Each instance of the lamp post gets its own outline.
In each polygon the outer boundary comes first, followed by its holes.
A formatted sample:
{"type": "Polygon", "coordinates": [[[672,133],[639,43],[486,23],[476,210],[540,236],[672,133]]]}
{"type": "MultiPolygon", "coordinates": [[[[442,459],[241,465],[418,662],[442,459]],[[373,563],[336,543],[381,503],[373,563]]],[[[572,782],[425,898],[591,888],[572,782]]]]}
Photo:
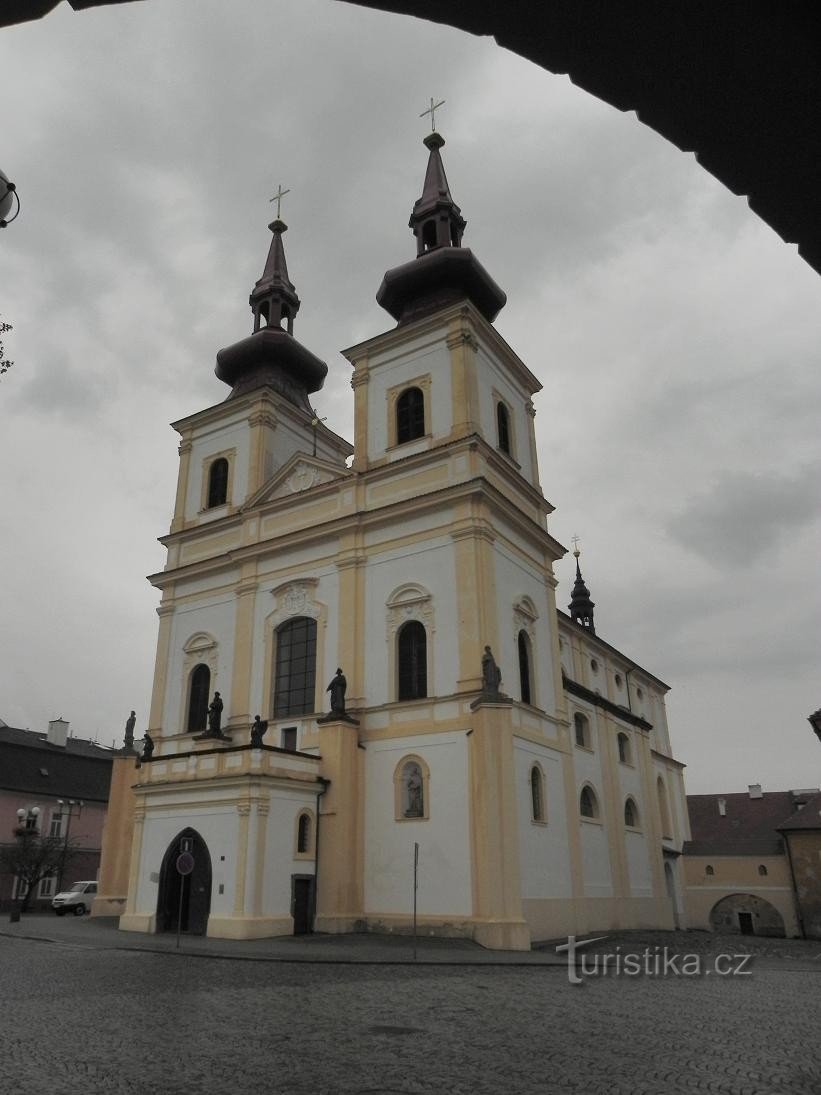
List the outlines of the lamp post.
{"type": "Polygon", "coordinates": [[[63,877],[72,817],[74,807],[78,806],[78,817],[81,812],[84,804],[82,800],[69,799],[67,803],[63,800],[59,798],[58,803],[61,809],[61,815],[66,804],[68,805],[68,816],[64,835],[62,855],[60,861],[60,867],[57,892],[62,892],[63,877]]]}
{"type": "MultiPolygon", "coordinates": [[[[19,808],[16,813],[18,824],[14,832],[16,839],[22,844],[28,835],[37,833],[40,808],[36,806],[25,808],[19,808]]],[[[13,899],[18,903],[12,909],[10,916],[11,922],[19,922],[21,913],[22,904],[27,896],[20,894],[19,875],[15,880],[16,892],[13,899]]]]}

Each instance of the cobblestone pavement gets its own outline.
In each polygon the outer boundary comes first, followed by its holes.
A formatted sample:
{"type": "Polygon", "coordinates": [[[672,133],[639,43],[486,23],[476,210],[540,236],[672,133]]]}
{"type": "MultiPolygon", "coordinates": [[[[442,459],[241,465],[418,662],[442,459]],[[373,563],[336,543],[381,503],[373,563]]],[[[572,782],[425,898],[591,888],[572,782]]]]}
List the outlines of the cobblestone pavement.
{"type": "MultiPolygon", "coordinates": [[[[568,1092],[596,1095],[669,1095],[695,1091],[723,1095],[821,1095],[821,1053],[818,1036],[821,987],[818,964],[782,961],[740,977],[590,977],[574,987],[561,966],[339,964],[251,961],[92,947],[79,941],[48,942],[0,936],[0,1004],[3,1020],[0,1091],[16,1095],[51,1095],[68,1091],[91,1095],[245,1095],[545,1095],[568,1092]]],[[[675,944],[684,952],[692,936],[648,935],[647,947],[675,944]]],[[[639,938],[631,936],[631,949],[641,949],[639,938]]]]}

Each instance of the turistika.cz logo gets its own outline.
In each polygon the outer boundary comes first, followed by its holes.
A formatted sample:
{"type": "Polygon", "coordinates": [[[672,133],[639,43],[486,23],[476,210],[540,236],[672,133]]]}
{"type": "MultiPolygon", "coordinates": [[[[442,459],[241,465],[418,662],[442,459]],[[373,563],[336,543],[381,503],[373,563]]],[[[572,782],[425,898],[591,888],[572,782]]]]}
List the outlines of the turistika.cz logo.
{"type": "Polygon", "coordinates": [[[582,953],[584,948],[606,940],[607,936],[581,940],[571,935],[565,944],[556,945],[556,953],[567,953],[568,981],[573,984],[581,984],[586,977],[633,977],[637,976],[660,977],[705,977],[713,974],[722,977],[751,975],[750,963],[753,956],[749,954],[713,954],[681,953],[664,946],[649,946],[640,951],[623,952],[619,944],[613,951],[602,951],[591,954],[582,953]]]}

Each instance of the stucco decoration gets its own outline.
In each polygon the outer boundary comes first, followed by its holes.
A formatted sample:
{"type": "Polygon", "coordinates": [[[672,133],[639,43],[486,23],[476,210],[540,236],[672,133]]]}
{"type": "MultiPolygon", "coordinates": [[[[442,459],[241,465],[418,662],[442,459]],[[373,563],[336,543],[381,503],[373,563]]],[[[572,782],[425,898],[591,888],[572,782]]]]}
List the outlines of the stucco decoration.
{"type": "Polygon", "coordinates": [[[282,584],[271,591],[275,601],[275,608],[268,620],[275,628],[288,619],[297,616],[308,616],[314,619],[319,619],[321,607],[313,598],[318,584],[318,578],[306,578],[292,581],[282,584]]]}
{"type": "Polygon", "coordinates": [[[390,596],[386,604],[387,611],[386,618],[387,629],[386,636],[390,642],[402,625],[411,620],[415,620],[423,624],[430,640],[434,627],[434,614],[432,596],[425,587],[414,583],[406,583],[396,589],[390,596]]]}
{"type": "MultiPolygon", "coordinates": [[[[187,716],[190,694],[191,675],[196,665],[205,664],[210,672],[210,688],[213,689],[216,685],[218,673],[218,643],[216,638],[208,632],[200,631],[190,636],[183,645],[184,656],[182,669],[183,679],[178,727],[179,732],[184,732],[188,722],[187,716]]],[[[170,732],[175,732],[173,727],[170,732]]]]}
{"type": "Polygon", "coordinates": [[[538,612],[532,600],[527,596],[521,596],[516,599],[513,608],[513,630],[514,640],[518,637],[519,632],[523,630],[527,633],[532,643],[535,639],[535,629],[538,612]]]}

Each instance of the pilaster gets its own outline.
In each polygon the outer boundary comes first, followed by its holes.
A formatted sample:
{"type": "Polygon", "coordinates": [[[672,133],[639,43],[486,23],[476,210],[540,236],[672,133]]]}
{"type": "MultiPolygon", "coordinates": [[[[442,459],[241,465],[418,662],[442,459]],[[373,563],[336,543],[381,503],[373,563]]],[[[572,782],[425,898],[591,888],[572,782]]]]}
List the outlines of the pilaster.
{"type": "Polygon", "coordinates": [[[456,522],[450,533],[454,546],[454,559],[457,588],[458,617],[457,628],[459,648],[459,672],[458,687],[460,691],[475,692],[482,688],[481,659],[484,646],[489,645],[495,650],[500,650],[495,597],[495,566],[492,546],[495,540],[495,535],[489,523],[474,517],[468,517],[456,522]]]}
{"type": "MultiPolygon", "coordinates": [[[[172,587],[168,587],[164,593],[164,600],[156,609],[159,621],[154,677],[148,727],[152,736],[163,734],[163,720],[170,652],[173,617],[175,610],[172,587]]],[[[172,734],[181,728],[171,727],[172,734]]]]}
{"type": "Polygon", "coordinates": [[[175,506],[170,531],[175,532],[179,531],[185,526],[185,510],[190,471],[191,457],[193,446],[190,432],[184,435],[178,447],[180,459],[175,506]]]}
{"type": "Polygon", "coordinates": [[[235,618],[234,651],[231,690],[231,711],[228,721],[228,727],[246,728],[250,725],[253,716],[250,711],[250,692],[251,666],[255,642],[254,625],[254,615],[258,586],[254,562],[243,566],[240,581],[235,588],[236,602],[235,618]]]}
{"type": "Polygon", "coordinates": [[[356,361],[354,374],[351,379],[351,386],[354,392],[354,458],[352,464],[352,471],[364,471],[368,465],[368,399],[369,369],[367,356],[356,361]]]}
{"type": "Polygon", "coordinates": [[[365,626],[365,568],[367,561],[365,553],[355,546],[342,549],[336,560],[339,585],[337,655],[338,659],[336,664],[343,668],[348,684],[346,705],[356,709],[366,703],[364,678],[365,626]]]}
{"type": "Polygon", "coordinates": [[[353,921],[363,915],[362,814],[363,788],[361,759],[356,727],[347,722],[335,720],[318,724],[319,752],[322,758],[322,776],[330,781],[327,791],[320,800],[319,839],[317,874],[316,930],[335,932],[351,929],[353,921]]]}
{"type": "Polygon", "coordinates": [[[451,359],[452,401],[452,437],[456,438],[468,435],[480,433],[479,389],[476,362],[476,355],[478,348],[478,341],[469,324],[465,315],[461,314],[451,322],[446,343],[451,359]]]}

